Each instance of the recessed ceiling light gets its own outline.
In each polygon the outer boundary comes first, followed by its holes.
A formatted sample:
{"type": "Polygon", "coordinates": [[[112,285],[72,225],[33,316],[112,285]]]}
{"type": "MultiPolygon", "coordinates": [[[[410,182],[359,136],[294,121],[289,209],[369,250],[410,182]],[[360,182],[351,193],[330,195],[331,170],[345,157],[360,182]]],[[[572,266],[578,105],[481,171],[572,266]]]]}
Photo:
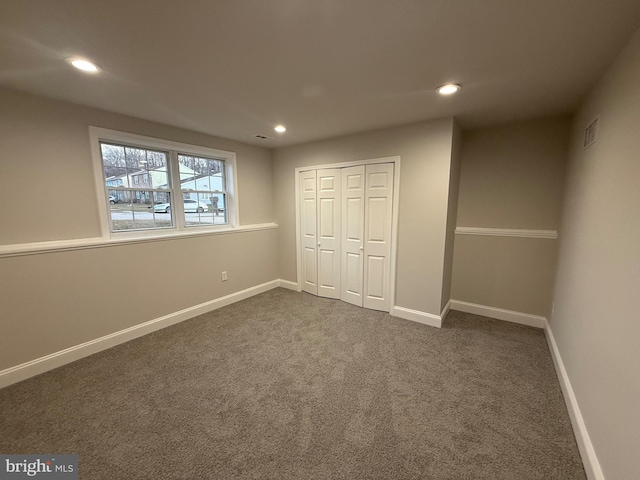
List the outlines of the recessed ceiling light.
{"type": "Polygon", "coordinates": [[[96,73],[101,69],[97,65],[85,59],[79,58],[70,58],[66,61],[76,68],[85,72],[92,73],[96,73]]]}
{"type": "Polygon", "coordinates": [[[436,89],[439,94],[444,95],[451,95],[458,92],[460,89],[461,91],[461,86],[457,84],[446,84],[441,86],[436,89]]]}
{"type": "Polygon", "coordinates": [[[283,126],[283,125],[279,125],[275,127],[274,130],[279,133],[284,133],[286,131],[286,127],[283,126]]]}

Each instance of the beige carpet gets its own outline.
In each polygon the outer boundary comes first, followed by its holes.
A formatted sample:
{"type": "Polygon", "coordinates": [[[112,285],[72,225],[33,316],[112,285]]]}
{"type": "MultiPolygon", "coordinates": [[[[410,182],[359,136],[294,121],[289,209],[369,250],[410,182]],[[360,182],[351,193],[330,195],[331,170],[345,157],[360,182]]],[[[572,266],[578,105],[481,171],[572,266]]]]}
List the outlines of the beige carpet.
{"type": "Polygon", "coordinates": [[[279,288],[92,356],[0,391],[0,453],[78,453],[81,479],[518,479],[585,479],[585,475],[543,331],[453,311],[440,330],[334,301],[279,288]]]}

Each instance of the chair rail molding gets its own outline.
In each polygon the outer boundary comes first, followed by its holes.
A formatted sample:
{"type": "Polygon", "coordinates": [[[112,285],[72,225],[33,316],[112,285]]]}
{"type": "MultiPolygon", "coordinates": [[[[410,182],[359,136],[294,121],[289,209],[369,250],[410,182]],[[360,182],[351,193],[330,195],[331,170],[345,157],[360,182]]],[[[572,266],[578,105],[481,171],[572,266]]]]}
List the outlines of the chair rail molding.
{"type": "Polygon", "coordinates": [[[558,234],[557,230],[544,230],[522,229],[493,228],[483,227],[472,227],[456,226],[455,235],[495,236],[504,237],[537,238],[548,239],[558,239],[558,234]]]}

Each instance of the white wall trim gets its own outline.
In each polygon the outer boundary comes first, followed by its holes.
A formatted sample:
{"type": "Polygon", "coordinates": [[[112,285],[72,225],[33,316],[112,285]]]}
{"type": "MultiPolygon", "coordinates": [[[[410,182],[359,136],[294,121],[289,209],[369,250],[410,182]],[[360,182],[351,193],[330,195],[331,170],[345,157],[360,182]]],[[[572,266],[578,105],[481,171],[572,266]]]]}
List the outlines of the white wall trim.
{"type": "Polygon", "coordinates": [[[98,237],[79,239],[54,241],[8,245],[0,246],[0,258],[75,250],[80,250],[115,246],[122,245],[154,242],[212,235],[230,234],[279,228],[276,223],[266,223],[261,224],[244,225],[237,227],[212,230],[196,230],[187,232],[164,234],[160,234],[134,238],[104,238],[98,237]]]}
{"type": "Polygon", "coordinates": [[[449,300],[443,309],[440,315],[441,321],[445,321],[444,320],[451,307],[451,300],[449,300]]]}
{"type": "Polygon", "coordinates": [[[7,386],[99,352],[161,329],[259,294],[280,286],[281,280],[273,280],[209,301],[169,314],[87,342],[53,353],[19,365],[0,371],[0,389],[7,386]]]}
{"type": "Polygon", "coordinates": [[[295,174],[297,178],[300,172],[312,170],[338,168],[344,168],[363,165],[369,164],[392,163],[399,161],[400,157],[398,156],[391,156],[389,157],[384,157],[369,159],[356,160],[347,162],[333,163],[328,164],[312,165],[301,167],[295,167],[295,174]]]}
{"type": "Polygon", "coordinates": [[[589,435],[574,392],[549,323],[545,318],[544,329],[551,354],[567,407],[580,453],[588,480],[605,480],[605,478],[589,435]]]}
{"type": "Polygon", "coordinates": [[[298,284],[295,282],[290,281],[282,279],[278,279],[279,285],[279,287],[296,291],[300,291],[298,289],[298,284]]]}
{"type": "Polygon", "coordinates": [[[399,306],[393,306],[390,313],[393,316],[420,323],[437,328],[442,328],[442,317],[440,316],[399,306]]]}
{"type": "Polygon", "coordinates": [[[456,300],[450,300],[450,309],[485,316],[514,323],[540,328],[544,328],[546,318],[541,316],[514,311],[493,307],[456,300]]]}
{"type": "Polygon", "coordinates": [[[519,229],[492,228],[476,227],[469,227],[457,226],[454,234],[461,235],[497,236],[504,237],[539,238],[552,239],[558,239],[558,232],[555,230],[541,230],[519,229]]]}

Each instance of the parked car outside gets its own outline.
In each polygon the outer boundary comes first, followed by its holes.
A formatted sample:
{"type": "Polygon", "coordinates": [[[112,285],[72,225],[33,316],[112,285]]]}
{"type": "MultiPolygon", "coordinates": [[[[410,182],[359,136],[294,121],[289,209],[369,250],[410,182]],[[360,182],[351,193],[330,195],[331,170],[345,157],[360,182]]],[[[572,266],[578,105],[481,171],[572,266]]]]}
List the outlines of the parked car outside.
{"type": "MultiPolygon", "coordinates": [[[[187,199],[183,200],[184,204],[184,209],[185,213],[202,213],[208,209],[207,203],[200,201],[187,199]]],[[[155,213],[170,213],[171,209],[170,203],[162,203],[156,204],[153,208],[155,213]]]]}
{"type": "Polygon", "coordinates": [[[109,203],[113,205],[113,204],[118,203],[119,199],[115,196],[113,195],[109,195],[109,203]]]}

